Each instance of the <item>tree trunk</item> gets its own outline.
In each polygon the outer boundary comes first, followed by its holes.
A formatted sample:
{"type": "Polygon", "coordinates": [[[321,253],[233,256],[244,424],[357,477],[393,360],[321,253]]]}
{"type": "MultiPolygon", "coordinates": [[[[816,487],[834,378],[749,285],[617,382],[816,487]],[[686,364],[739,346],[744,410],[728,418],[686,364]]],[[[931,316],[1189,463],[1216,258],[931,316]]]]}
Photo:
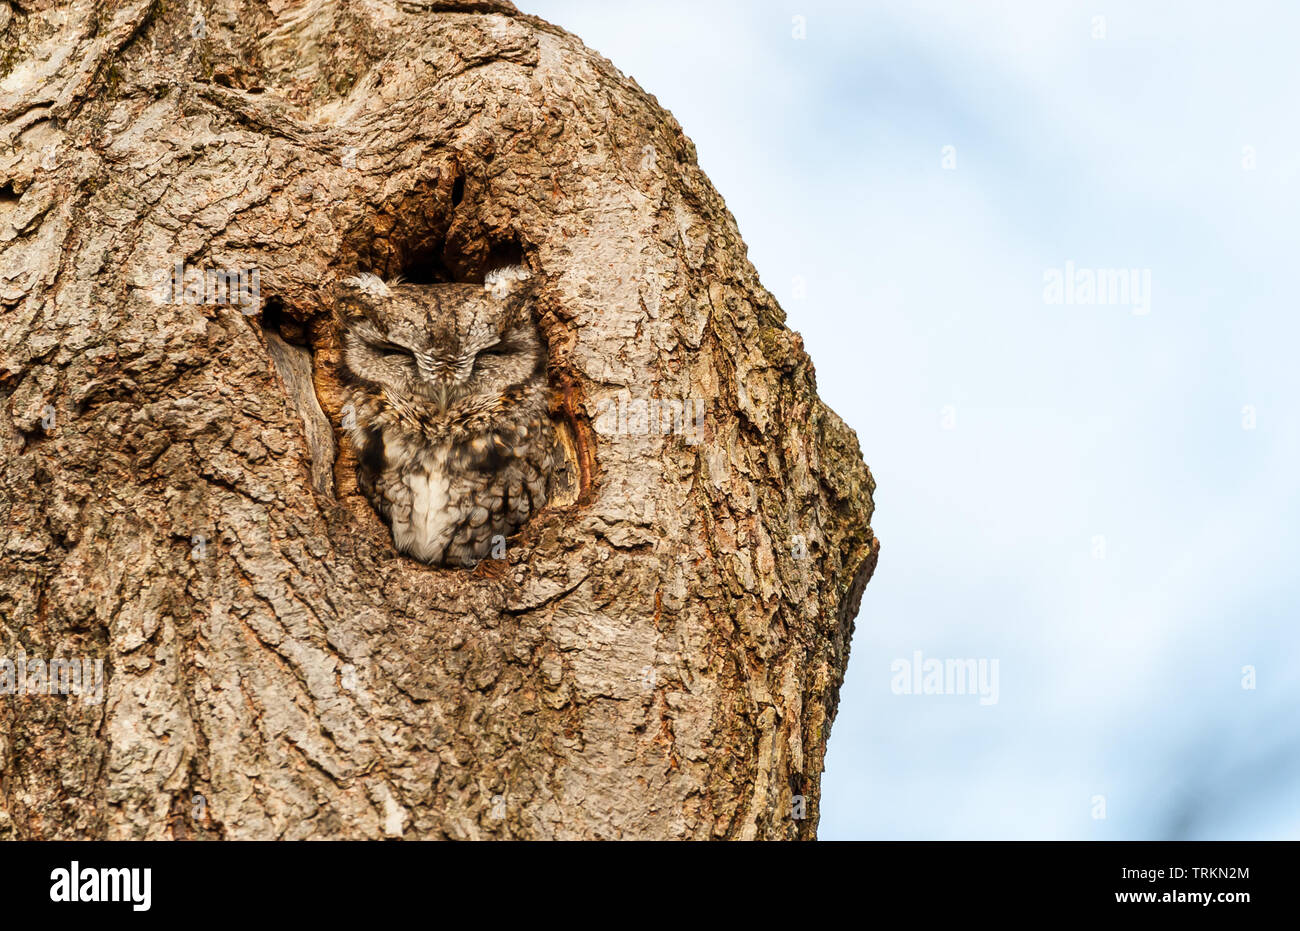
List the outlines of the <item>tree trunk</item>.
{"type": "Polygon", "coordinates": [[[0,0],[0,690],[0,838],[811,838],[816,832],[820,775],[858,604],[879,552],[869,525],[874,484],[850,429],[816,397],[813,366],[748,260],[735,224],[675,120],[638,86],[574,37],[503,2],[0,0]],[[357,491],[354,455],[342,433],[332,285],[356,272],[473,282],[500,260],[524,260],[540,278],[539,321],[574,486],[474,571],[432,568],[396,554],[384,524],[357,491]]]}

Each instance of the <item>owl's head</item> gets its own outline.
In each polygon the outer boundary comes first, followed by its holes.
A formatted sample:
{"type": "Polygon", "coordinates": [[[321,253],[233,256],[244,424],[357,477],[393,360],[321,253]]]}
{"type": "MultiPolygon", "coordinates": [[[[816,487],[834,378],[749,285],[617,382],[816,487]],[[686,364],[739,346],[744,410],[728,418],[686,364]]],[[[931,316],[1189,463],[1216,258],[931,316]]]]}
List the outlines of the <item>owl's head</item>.
{"type": "Polygon", "coordinates": [[[504,391],[539,375],[545,363],[542,345],[529,305],[533,285],[525,268],[514,266],[491,272],[483,285],[386,283],[369,273],[341,282],[339,305],[343,314],[342,357],[344,374],[354,382],[377,393],[381,390],[396,403],[422,405],[440,416],[457,417],[489,409],[500,402],[504,391]]]}

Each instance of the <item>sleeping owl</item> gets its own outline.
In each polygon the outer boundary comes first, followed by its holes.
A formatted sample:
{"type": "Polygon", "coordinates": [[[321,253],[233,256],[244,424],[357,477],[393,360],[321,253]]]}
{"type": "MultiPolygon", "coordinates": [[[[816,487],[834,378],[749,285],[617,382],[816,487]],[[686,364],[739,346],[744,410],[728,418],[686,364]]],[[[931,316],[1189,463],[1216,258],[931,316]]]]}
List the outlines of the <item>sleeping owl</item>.
{"type": "Polygon", "coordinates": [[[428,564],[472,567],[544,505],[557,454],[555,430],[548,416],[544,350],[531,310],[532,283],[526,268],[511,266],[490,272],[483,285],[386,283],[374,275],[361,275],[341,283],[342,374],[347,396],[345,429],[358,454],[358,487],[390,527],[396,549],[428,564]]]}

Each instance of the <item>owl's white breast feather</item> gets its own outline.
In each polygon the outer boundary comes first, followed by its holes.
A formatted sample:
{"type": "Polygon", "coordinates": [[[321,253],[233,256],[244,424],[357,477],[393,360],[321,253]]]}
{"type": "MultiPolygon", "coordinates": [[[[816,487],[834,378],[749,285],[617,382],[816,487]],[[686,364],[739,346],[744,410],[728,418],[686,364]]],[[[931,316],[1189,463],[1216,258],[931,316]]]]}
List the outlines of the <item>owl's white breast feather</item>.
{"type": "Polygon", "coordinates": [[[446,468],[448,448],[444,446],[421,458],[422,462],[412,464],[402,479],[410,491],[410,514],[409,521],[394,513],[392,529],[397,547],[425,561],[441,559],[455,529],[450,508],[450,479],[446,468]]]}

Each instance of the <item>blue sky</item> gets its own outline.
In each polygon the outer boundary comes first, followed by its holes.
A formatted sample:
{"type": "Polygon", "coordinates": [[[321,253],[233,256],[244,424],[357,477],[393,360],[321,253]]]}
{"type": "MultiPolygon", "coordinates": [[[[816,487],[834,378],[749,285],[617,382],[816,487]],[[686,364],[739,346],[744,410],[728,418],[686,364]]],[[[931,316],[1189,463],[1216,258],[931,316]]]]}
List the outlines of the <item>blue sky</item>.
{"type": "Polygon", "coordinates": [[[675,113],[738,222],[760,276],[807,342],[823,398],[855,429],[878,484],[875,530],[884,543],[879,568],[864,597],[823,779],[823,839],[1300,839],[1300,509],[1295,492],[1300,455],[1297,298],[1293,286],[1300,219],[1300,63],[1294,50],[1300,7],[1290,3],[1135,2],[1083,4],[1050,0],[748,3],[519,0],[520,6],[576,33],[675,113]],[[986,705],[970,694],[896,694],[891,662],[924,658],[998,660],[999,700],[986,705]],[[1048,304],[1044,274],[1075,268],[1150,273],[1149,313],[1121,304],[1048,304]],[[1242,688],[1245,666],[1254,667],[1255,689],[1242,688]]]}

